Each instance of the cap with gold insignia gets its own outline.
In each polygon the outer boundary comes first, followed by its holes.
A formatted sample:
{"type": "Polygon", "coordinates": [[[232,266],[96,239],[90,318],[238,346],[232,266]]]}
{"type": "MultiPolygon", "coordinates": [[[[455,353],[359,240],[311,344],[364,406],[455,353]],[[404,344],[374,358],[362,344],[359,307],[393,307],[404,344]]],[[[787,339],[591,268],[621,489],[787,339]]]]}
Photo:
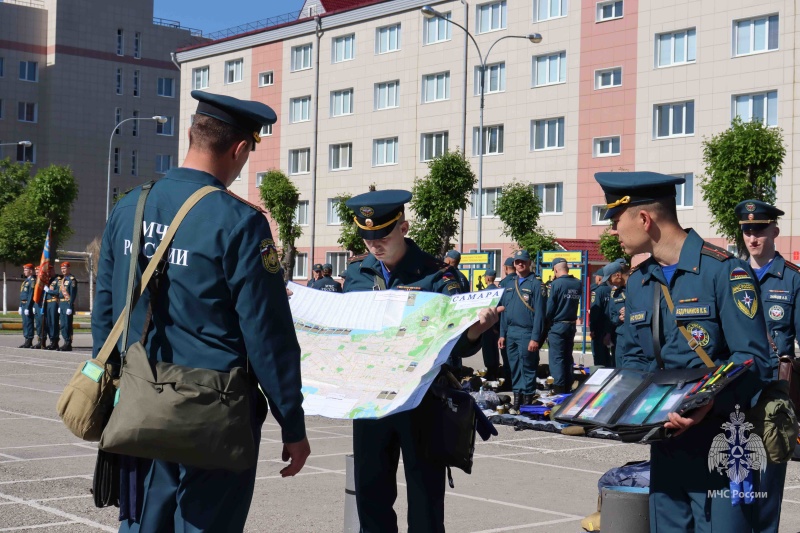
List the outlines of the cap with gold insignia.
{"type": "Polygon", "coordinates": [[[518,251],[514,253],[513,257],[514,261],[521,260],[527,261],[531,261],[530,253],[526,250],[518,250],[518,251]]]}
{"type": "Polygon", "coordinates": [[[354,212],[354,220],[360,236],[365,239],[370,240],[380,239],[388,235],[394,228],[404,212],[404,205],[411,200],[412,194],[405,190],[383,190],[379,191],[372,191],[355,196],[346,201],[346,206],[354,212]]]}
{"type": "Polygon", "coordinates": [[[332,264],[328,263],[326,263],[322,265],[322,270],[325,271],[332,271],[332,264]]]}
{"type": "Polygon", "coordinates": [[[323,265],[321,264],[314,264],[312,268],[313,271],[322,271],[323,269],[323,265]]]}
{"type": "Polygon", "coordinates": [[[252,136],[253,140],[257,144],[261,142],[260,131],[263,126],[273,124],[277,121],[277,117],[273,109],[261,102],[241,100],[228,96],[209,93],[203,91],[193,90],[190,95],[199,102],[196,113],[214,118],[230,125],[252,136]]]}
{"type": "Polygon", "coordinates": [[[769,224],[777,221],[778,217],[783,216],[784,212],[765,202],[758,200],[752,199],[740,202],[734,209],[740,224],[742,231],[747,231],[763,229],[769,224]]]}
{"type": "Polygon", "coordinates": [[[595,178],[604,191],[607,204],[607,211],[603,219],[610,219],[629,206],[645,204],[666,198],[674,198],[676,194],[675,185],[685,183],[685,178],[646,171],[638,172],[600,172],[595,174],[595,178]]]}

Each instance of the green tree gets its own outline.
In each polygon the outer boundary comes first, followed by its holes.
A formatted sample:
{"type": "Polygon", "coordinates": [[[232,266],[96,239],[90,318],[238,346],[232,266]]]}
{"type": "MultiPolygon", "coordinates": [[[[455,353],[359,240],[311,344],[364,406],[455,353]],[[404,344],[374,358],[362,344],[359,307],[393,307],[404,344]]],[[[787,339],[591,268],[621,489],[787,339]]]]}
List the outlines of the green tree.
{"type": "Polygon", "coordinates": [[[348,251],[353,255],[359,255],[363,254],[367,251],[363,239],[358,233],[354,220],[355,215],[351,209],[346,206],[346,201],[350,199],[352,195],[347,193],[343,193],[334,197],[334,208],[341,223],[340,231],[340,235],[336,242],[343,248],[348,251]]]}
{"type": "Polygon", "coordinates": [[[626,262],[630,265],[631,256],[625,253],[620,243],[618,236],[610,234],[607,227],[600,236],[600,243],[599,241],[600,252],[607,261],[611,262],[621,257],[625,258],[626,262]]]}
{"type": "Polygon", "coordinates": [[[528,251],[532,256],[540,251],[553,250],[556,246],[554,234],[538,226],[538,222],[542,211],[541,201],[536,195],[530,184],[513,181],[511,183],[503,186],[502,192],[495,205],[495,212],[504,225],[503,235],[510,237],[520,248],[528,251]]]}
{"type": "Polygon", "coordinates": [[[281,242],[280,259],[283,269],[284,281],[289,281],[294,268],[296,255],[295,241],[302,235],[302,228],[297,222],[295,215],[299,200],[299,191],[290,179],[281,170],[273,169],[266,173],[259,189],[259,193],[265,207],[269,212],[278,227],[278,238],[281,242]]]}
{"type": "Polygon", "coordinates": [[[703,158],[705,165],[705,174],[701,179],[702,196],[712,215],[712,224],[722,236],[736,243],[740,255],[747,256],[734,208],[740,202],[747,199],[757,199],[773,204],[776,197],[776,177],[780,175],[786,151],[781,129],[765,126],[761,121],[743,122],[737,116],[728,129],[703,141],[703,158]]]}
{"type": "Polygon", "coordinates": [[[17,265],[29,262],[38,263],[41,256],[45,238],[49,223],[48,219],[36,210],[34,202],[29,194],[22,194],[4,207],[0,213],[0,261],[17,265]]]}
{"type": "MultiPolygon", "coordinates": [[[[50,249],[54,251],[73,234],[70,224],[72,205],[78,196],[78,187],[71,169],[66,166],[51,165],[39,170],[27,189],[26,194],[30,196],[31,202],[37,215],[43,215],[52,226],[50,249]]],[[[44,239],[44,234],[40,234],[39,238],[43,245],[44,239]]]]}
{"type": "Polygon", "coordinates": [[[21,195],[30,180],[31,163],[21,163],[13,162],[8,158],[0,160],[0,210],[21,195]]]}
{"type": "Polygon", "coordinates": [[[428,163],[429,173],[422,179],[415,179],[412,194],[411,206],[416,216],[410,230],[410,235],[424,251],[441,258],[452,248],[451,240],[458,234],[458,211],[466,208],[470,203],[469,199],[477,180],[468,161],[460,151],[449,151],[428,163]]]}
{"type": "Polygon", "coordinates": [[[534,262],[536,261],[535,257],[539,252],[553,250],[557,247],[555,235],[551,232],[537,226],[534,230],[525,235],[518,243],[519,248],[529,252],[534,262]]]}

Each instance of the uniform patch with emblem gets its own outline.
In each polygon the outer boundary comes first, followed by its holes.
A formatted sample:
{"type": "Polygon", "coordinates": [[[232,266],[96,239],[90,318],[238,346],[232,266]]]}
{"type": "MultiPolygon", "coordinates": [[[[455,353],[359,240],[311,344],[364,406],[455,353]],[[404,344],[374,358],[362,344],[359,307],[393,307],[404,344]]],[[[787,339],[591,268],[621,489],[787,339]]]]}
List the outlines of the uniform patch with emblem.
{"type": "Polygon", "coordinates": [[[592,305],[595,301],[595,296],[596,298],[595,291],[592,291],[591,294],[590,302],[592,305]]]}
{"type": "Polygon", "coordinates": [[[784,316],[784,308],[778,305],[773,305],[769,310],[769,315],[771,319],[776,320],[781,320],[784,316]]]}
{"type": "Polygon", "coordinates": [[[647,311],[632,311],[629,316],[629,323],[634,324],[642,322],[646,320],[647,315],[647,311]]]}
{"type": "Polygon", "coordinates": [[[730,281],[739,281],[743,280],[752,279],[745,269],[741,268],[742,267],[737,267],[731,271],[730,276],[730,281]]]}
{"type": "Polygon", "coordinates": [[[692,322],[694,323],[689,323],[686,327],[689,332],[690,332],[692,337],[701,347],[705,347],[709,343],[710,339],[708,331],[699,324],[692,322]]]}
{"type": "Polygon", "coordinates": [[[460,290],[461,288],[460,283],[454,282],[456,283],[450,283],[450,284],[446,286],[446,290],[451,291],[456,290],[460,290]]]}
{"type": "Polygon", "coordinates": [[[359,210],[361,214],[365,217],[371,217],[374,213],[374,209],[370,207],[366,206],[362,206],[359,210]]]}
{"type": "Polygon", "coordinates": [[[756,207],[756,206],[753,202],[749,202],[745,204],[745,208],[748,212],[752,212],[755,211],[756,207]]]}
{"type": "Polygon", "coordinates": [[[737,306],[741,312],[751,319],[755,316],[758,310],[758,302],[754,285],[751,283],[740,283],[733,286],[732,291],[737,306]]]}
{"type": "Polygon", "coordinates": [[[263,239],[260,244],[260,252],[264,268],[269,272],[273,274],[277,273],[280,269],[280,262],[278,256],[277,250],[272,239],[263,239]]]}

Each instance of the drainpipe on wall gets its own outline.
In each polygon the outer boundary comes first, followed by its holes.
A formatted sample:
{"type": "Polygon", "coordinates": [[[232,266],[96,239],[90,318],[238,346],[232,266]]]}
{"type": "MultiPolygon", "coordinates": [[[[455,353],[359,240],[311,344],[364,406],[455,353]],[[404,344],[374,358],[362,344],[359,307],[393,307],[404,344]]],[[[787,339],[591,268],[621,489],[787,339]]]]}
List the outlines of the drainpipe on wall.
{"type": "MultiPolygon", "coordinates": [[[[463,61],[464,67],[463,92],[462,129],[461,142],[462,154],[466,155],[466,131],[467,101],[468,64],[468,52],[469,38],[466,32],[464,34],[464,57],[463,61]]],[[[460,210],[459,235],[459,252],[464,253],[464,209],[460,210]]],[[[460,0],[464,7],[464,27],[469,28],[468,18],[469,12],[469,4],[464,0],[460,0]]]]}
{"type": "Polygon", "coordinates": [[[320,65],[320,44],[323,33],[321,26],[321,16],[315,15],[314,19],[316,23],[316,45],[314,97],[314,113],[313,132],[312,149],[311,154],[312,158],[311,183],[310,214],[310,223],[311,231],[310,240],[309,265],[313,265],[315,261],[316,214],[317,164],[318,137],[319,99],[318,95],[319,91],[320,65]]]}
{"type": "Polygon", "coordinates": [[[172,62],[180,72],[181,69],[180,64],[178,63],[175,52],[172,52],[171,51],[170,56],[172,62]]]}

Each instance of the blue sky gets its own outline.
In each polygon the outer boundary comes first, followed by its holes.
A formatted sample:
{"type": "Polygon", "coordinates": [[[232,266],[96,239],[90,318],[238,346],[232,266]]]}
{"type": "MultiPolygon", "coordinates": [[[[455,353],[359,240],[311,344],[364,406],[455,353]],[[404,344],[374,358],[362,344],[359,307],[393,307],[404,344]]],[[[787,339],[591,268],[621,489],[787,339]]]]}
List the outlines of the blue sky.
{"type": "Polygon", "coordinates": [[[303,6],[303,0],[226,0],[222,2],[209,0],[155,0],[154,16],[162,18],[180,21],[183,26],[201,30],[205,33],[217,31],[298,10],[303,6]]]}

